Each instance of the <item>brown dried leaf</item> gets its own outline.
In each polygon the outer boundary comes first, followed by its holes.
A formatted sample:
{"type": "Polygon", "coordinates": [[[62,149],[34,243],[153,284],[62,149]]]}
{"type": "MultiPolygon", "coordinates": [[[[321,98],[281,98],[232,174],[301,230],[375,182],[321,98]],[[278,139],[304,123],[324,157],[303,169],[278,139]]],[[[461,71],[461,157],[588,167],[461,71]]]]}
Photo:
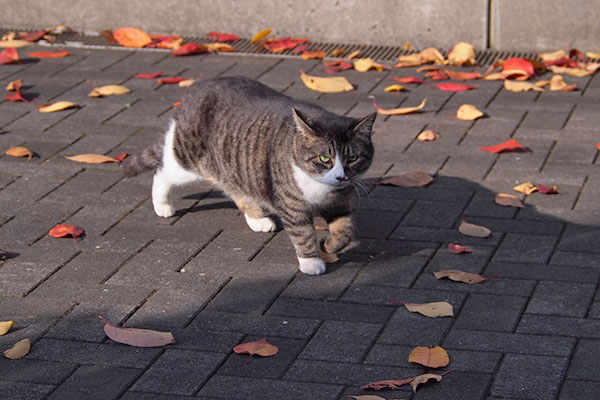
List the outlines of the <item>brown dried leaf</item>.
{"type": "Polygon", "coordinates": [[[499,205],[509,207],[522,208],[524,207],[520,199],[513,195],[504,193],[500,193],[495,196],[494,202],[499,205]]]}
{"type": "Polygon", "coordinates": [[[423,374],[416,377],[413,380],[410,384],[410,385],[415,393],[417,391],[416,390],[419,384],[425,383],[431,379],[435,379],[439,383],[442,379],[442,375],[428,373],[430,374],[423,374]]]}
{"type": "Polygon", "coordinates": [[[272,356],[278,353],[279,349],[275,346],[271,344],[265,339],[260,339],[260,340],[249,342],[243,343],[234,347],[233,351],[238,354],[248,354],[250,355],[247,361],[248,363],[252,356],[256,354],[260,356],[265,357],[272,356]]]}
{"type": "Polygon", "coordinates": [[[490,278],[475,274],[466,272],[458,270],[441,270],[433,273],[437,280],[447,278],[454,281],[466,283],[471,284],[479,283],[485,281],[490,278]]]}
{"type": "Polygon", "coordinates": [[[408,357],[408,361],[413,363],[417,363],[427,367],[434,368],[444,367],[448,365],[450,360],[448,354],[445,349],[439,346],[433,347],[418,346],[412,350],[408,357]]]}
{"type": "Polygon", "coordinates": [[[483,226],[478,225],[469,223],[463,220],[458,227],[458,231],[462,234],[468,236],[485,238],[491,236],[491,231],[487,228],[483,226]]]}
{"type": "Polygon", "coordinates": [[[376,390],[389,389],[394,390],[398,389],[402,386],[410,383],[414,378],[405,378],[407,379],[395,380],[385,380],[373,382],[367,384],[360,387],[361,390],[376,390]]]}
{"type": "Polygon", "coordinates": [[[384,179],[376,184],[381,185],[390,185],[400,187],[419,187],[426,186],[434,180],[430,175],[423,171],[414,171],[403,174],[394,176],[384,179]]]}
{"type": "Polygon", "coordinates": [[[19,359],[23,357],[29,353],[31,346],[30,340],[26,338],[18,342],[9,349],[3,352],[4,356],[7,358],[15,360],[15,359],[19,359]]]}
{"type": "Polygon", "coordinates": [[[408,303],[403,303],[407,310],[411,312],[415,312],[431,318],[444,317],[454,317],[453,306],[447,302],[431,302],[429,303],[420,304],[408,303]]]}
{"type": "Polygon", "coordinates": [[[4,335],[9,331],[11,327],[16,327],[16,324],[13,322],[15,321],[0,321],[0,336],[4,335]]]}
{"type": "Polygon", "coordinates": [[[170,332],[163,332],[151,330],[134,328],[123,328],[113,325],[104,318],[100,316],[98,317],[105,323],[104,328],[105,334],[111,339],[116,342],[137,347],[161,347],[170,344],[175,343],[175,339],[170,332]]]}

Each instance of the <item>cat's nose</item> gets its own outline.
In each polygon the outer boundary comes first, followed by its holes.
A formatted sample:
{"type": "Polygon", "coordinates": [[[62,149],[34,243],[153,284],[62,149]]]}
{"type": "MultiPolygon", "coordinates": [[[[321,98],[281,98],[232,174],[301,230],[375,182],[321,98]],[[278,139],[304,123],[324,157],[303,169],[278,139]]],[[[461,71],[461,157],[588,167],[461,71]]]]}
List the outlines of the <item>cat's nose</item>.
{"type": "Polygon", "coordinates": [[[346,176],[339,176],[335,178],[340,182],[343,182],[348,181],[349,178],[346,176]]]}

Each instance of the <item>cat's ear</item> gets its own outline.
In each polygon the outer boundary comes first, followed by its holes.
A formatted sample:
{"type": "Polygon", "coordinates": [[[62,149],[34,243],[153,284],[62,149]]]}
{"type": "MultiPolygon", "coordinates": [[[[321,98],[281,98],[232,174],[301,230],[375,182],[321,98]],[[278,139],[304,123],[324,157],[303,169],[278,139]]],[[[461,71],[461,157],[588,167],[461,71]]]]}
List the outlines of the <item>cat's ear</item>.
{"type": "Polygon", "coordinates": [[[370,138],[377,113],[375,112],[368,115],[357,121],[355,127],[354,125],[353,131],[358,135],[364,136],[370,138]]]}
{"type": "Polygon", "coordinates": [[[315,135],[314,131],[310,126],[306,120],[306,118],[301,112],[294,108],[292,108],[292,112],[294,120],[299,131],[303,134],[309,137],[311,137],[315,135]]]}

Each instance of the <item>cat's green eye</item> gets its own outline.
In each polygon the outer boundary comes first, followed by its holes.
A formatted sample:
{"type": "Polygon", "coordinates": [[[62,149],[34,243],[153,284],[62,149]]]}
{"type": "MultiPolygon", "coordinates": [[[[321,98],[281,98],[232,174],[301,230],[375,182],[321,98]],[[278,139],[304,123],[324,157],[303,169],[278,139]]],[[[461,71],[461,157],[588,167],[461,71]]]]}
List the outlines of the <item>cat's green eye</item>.
{"type": "Polygon", "coordinates": [[[347,161],[348,163],[352,163],[358,160],[359,156],[357,155],[350,155],[349,157],[348,155],[347,161]]]}
{"type": "Polygon", "coordinates": [[[319,158],[320,161],[324,163],[328,163],[331,162],[331,157],[324,155],[320,155],[319,158]]]}

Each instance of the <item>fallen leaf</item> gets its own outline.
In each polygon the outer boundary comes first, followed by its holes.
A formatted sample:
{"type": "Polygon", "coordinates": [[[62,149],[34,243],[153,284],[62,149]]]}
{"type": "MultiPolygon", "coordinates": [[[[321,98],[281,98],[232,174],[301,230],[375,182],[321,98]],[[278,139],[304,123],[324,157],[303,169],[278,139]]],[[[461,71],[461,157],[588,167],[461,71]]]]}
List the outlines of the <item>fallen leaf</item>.
{"type": "Polygon", "coordinates": [[[146,47],[152,48],[156,48],[176,50],[180,48],[183,42],[183,38],[176,36],[151,35],[150,35],[154,42],[146,47]]]}
{"type": "Polygon", "coordinates": [[[178,82],[178,86],[182,88],[186,88],[191,86],[196,80],[194,79],[185,79],[185,80],[178,82]]]}
{"type": "Polygon", "coordinates": [[[388,86],[384,89],[384,92],[392,92],[407,91],[407,90],[404,86],[397,84],[393,84],[388,86]]]}
{"type": "Polygon", "coordinates": [[[596,148],[599,152],[600,150],[600,142],[596,143],[596,148]]]}
{"type": "Polygon", "coordinates": [[[492,73],[487,73],[483,75],[483,79],[486,80],[504,80],[507,78],[507,74],[506,74],[502,72],[496,72],[492,73]]]}
{"type": "Polygon", "coordinates": [[[29,353],[31,346],[30,340],[26,338],[18,342],[9,349],[3,352],[3,353],[6,358],[15,360],[23,357],[29,353]]]}
{"type": "Polygon", "coordinates": [[[345,47],[340,47],[342,48],[338,48],[331,51],[331,56],[334,57],[338,57],[342,56],[345,51],[346,51],[345,47]]]}
{"type": "Polygon", "coordinates": [[[125,47],[129,47],[140,48],[144,47],[152,43],[152,38],[148,34],[141,30],[137,28],[129,27],[124,27],[112,31],[113,36],[116,41],[121,45],[125,47]]]}
{"type": "Polygon", "coordinates": [[[522,151],[528,152],[528,149],[514,139],[511,139],[507,141],[496,145],[480,147],[480,151],[481,150],[489,152],[493,154],[497,154],[505,152],[522,151]]]}
{"type": "Polygon", "coordinates": [[[541,184],[538,186],[539,192],[539,193],[544,194],[559,194],[557,187],[555,186],[549,187],[541,184]]]}
{"type": "Polygon", "coordinates": [[[251,43],[256,43],[261,41],[271,34],[272,33],[272,29],[270,28],[268,29],[267,29],[260,31],[253,36],[251,40],[251,43]]]}
{"type": "Polygon", "coordinates": [[[1,52],[0,53],[0,65],[4,65],[19,62],[19,56],[17,50],[14,48],[7,48],[1,52]]]}
{"type": "Polygon", "coordinates": [[[543,62],[549,62],[561,59],[566,58],[568,57],[568,53],[564,50],[563,49],[552,52],[539,53],[537,56],[541,58],[543,62]]]}
{"type": "Polygon", "coordinates": [[[238,345],[233,348],[233,351],[238,354],[249,354],[249,357],[246,363],[250,361],[252,356],[256,354],[257,355],[264,357],[272,356],[278,353],[279,349],[275,346],[271,344],[265,339],[260,339],[260,340],[249,342],[243,343],[238,345]]]}
{"type": "Polygon", "coordinates": [[[209,38],[212,40],[219,42],[236,41],[238,40],[238,36],[234,34],[223,33],[215,31],[211,31],[210,33],[209,31],[209,38]]]}
{"type": "Polygon", "coordinates": [[[48,32],[48,30],[37,30],[39,31],[29,32],[20,32],[19,34],[19,38],[30,42],[36,42],[44,37],[48,32]]]}
{"type": "Polygon", "coordinates": [[[23,81],[20,79],[12,81],[7,85],[6,90],[9,91],[13,91],[16,93],[12,93],[6,94],[4,98],[9,101],[15,102],[22,101],[28,103],[29,103],[29,101],[23,97],[22,92],[21,94],[21,89],[23,81]]]}
{"type": "Polygon", "coordinates": [[[441,83],[434,85],[434,86],[443,91],[456,92],[472,90],[478,87],[475,86],[466,84],[454,83],[441,83]]]}
{"type": "Polygon", "coordinates": [[[93,164],[112,163],[118,162],[114,157],[112,157],[100,154],[78,154],[80,155],[65,156],[66,159],[77,162],[93,164]]]}
{"type": "Polygon", "coordinates": [[[212,53],[219,52],[235,52],[235,48],[232,46],[226,43],[218,42],[214,42],[216,43],[210,43],[204,44],[208,51],[212,53]]]}
{"type": "Polygon", "coordinates": [[[15,146],[17,147],[12,147],[7,150],[6,150],[5,154],[9,156],[16,157],[28,157],[27,161],[30,161],[34,154],[32,151],[25,147],[19,146],[15,146]]]}
{"type": "Polygon", "coordinates": [[[322,64],[327,67],[322,71],[329,73],[334,73],[354,68],[352,63],[345,60],[336,60],[334,61],[327,61],[322,64]]]}
{"type": "Polygon", "coordinates": [[[19,91],[22,85],[23,81],[22,79],[18,79],[10,82],[8,84],[5,89],[5,90],[10,91],[19,91]]]}
{"type": "Polygon", "coordinates": [[[441,270],[433,273],[437,280],[447,278],[454,281],[461,282],[469,284],[474,284],[483,282],[489,279],[491,277],[486,277],[476,274],[466,272],[458,270],[441,270]]]}
{"type": "Polygon", "coordinates": [[[301,70],[300,75],[302,81],[306,87],[312,90],[323,93],[336,93],[354,90],[354,88],[350,82],[346,78],[341,76],[337,77],[322,77],[312,76],[305,73],[301,70]]]}
{"type": "Polygon", "coordinates": [[[417,136],[417,140],[422,141],[431,141],[438,140],[440,137],[439,133],[433,130],[426,130],[422,132],[417,136]]]}
{"type": "Polygon", "coordinates": [[[464,104],[459,107],[456,115],[457,119],[461,120],[470,121],[475,120],[484,116],[484,113],[482,112],[473,105],[469,104],[464,104]]]}
{"type": "Polygon", "coordinates": [[[15,321],[0,321],[0,336],[2,336],[6,334],[12,327],[16,327],[16,324],[13,322],[15,321]]]}
{"type": "Polygon", "coordinates": [[[121,153],[117,155],[113,158],[117,161],[117,163],[123,162],[122,161],[129,156],[129,154],[127,153],[121,153]]]}
{"type": "Polygon", "coordinates": [[[425,81],[421,79],[414,76],[410,76],[406,77],[393,77],[392,79],[400,83],[408,84],[409,83],[418,83],[420,84],[425,82],[425,81]]]}
{"type": "Polygon", "coordinates": [[[543,88],[535,84],[528,82],[523,82],[508,80],[504,80],[504,89],[514,92],[533,91],[543,92],[544,90],[543,88]]]}
{"type": "Polygon", "coordinates": [[[470,44],[465,42],[460,42],[453,46],[453,47],[448,54],[447,60],[449,65],[459,66],[474,65],[476,64],[475,55],[475,51],[474,47],[470,44]]]}
{"type": "Polygon", "coordinates": [[[50,237],[61,238],[69,236],[75,239],[79,237],[84,234],[84,230],[76,225],[70,224],[66,224],[63,223],[55,225],[49,232],[50,237]]]}
{"type": "Polygon", "coordinates": [[[523,79],[527,79],[535,74],[535,70],[533,64],[529,61],[523,58],[512,57],[504,61],[502,68],[502,72],[511,71],[517,71],[523,74],[523,79]]]}
{"type": "Polygon", "coordinates": [[[449,251],[454,254],[471,253],[471,250],[467,247],[461,245],[450,243],[449,242],[448,247],[449,251]]]}
{"type": "Polygon", "coordinates": [[[454,316],[453,309],[452,305],[447,302],[432,302],[428,303],[421,304],[407,303],[403,304],[409,312],[416,312],[428,317],[432,318],[443,317],[450,317],[454,316]]]}
{"type": "Polygon", "coordinates": [[[585,53],[586,57],[587,57],[591,59],[600,59],[600,53],[594,52],[587,52],[585,53]]]}
{"type": "MultiPolygon", "coordinates": [[[[32,45],[32,43],[28,41],[22,40],[14,39],[12,40],[4,40],[0,41],[0,48],[11,48],[13,49],[25,47],[32,45]]],[[[1,60],[1,55],[0,58],[1,60]]]]}
{"type": "Polygon", "coordinates": [[[416,393],[417,388],[419,384],[425,383],[431,379],[435,379],[438,383],[442,380],[442,376],[443,375],[427,373],[429,374],[423,374],[416,377],[410,382],[410,385],[414,392],[416,393]]]}
{"type": "Polygon", "coordinates": [[[469,80],[480,79],[481,77],[481,73],[475,71],[473,72],[469,72],[455,71],[447,69],[443,69],[444,73],[451,79],[456,80],[469,80]]]}
{"type": "Polygon", "coordinates": [[[106,86],[97,87],[92,90],[88,95],[88,97],[97,98],[112,95],[118,95],[125,94],[131,92],[130,88],[120,85],[104,85],[106,86]]]}
{"type": "Polygon", "coordinates": [[[520,199],[513,195],[504,193],[500,193],[495,196],[494,202],[499,205],[509,207],[522,208],[524,207],[520,199]]]}
{"type": "Polygon", "coordinates": [[[444,367],[448,365],[450,360],[447,351],[440,346],[432,347],[418,346],[413,349],[409,355],[408,360],[409,362],[416,363],[422,365],[426,367],[435,368],[444,367]]]}
{"type": "Polygon", "coordinates": [[[386,400],[386,399],[380,396],[374,395],[358,395],[354,396],[349,396],[349,399],[358,400],[386,400]]]}
{"type": "Polygon", "coordinates": [[[178,49],[177,49],[171,53],[171,56],[186,56],[198,54],[207,53],[209,49],[204,45],[192,42],[181,45],[178,49]]]}
{"type": "Polygon", "coordinates": [[[178,77],[168,77],[164,78],[160,78],[155,81],[161,84],[177,84],[183,81],[185,81],[189,79],[190,78],[178,77]]]}
{"type": "Polygon", "coordinates": [[[592,75],[595,71],[584,69],[586,68],[574,68],[554,66],[550,66],[549,69],[553,72],[557,74],[566,74],[570,76],[577,77],[584,77],[592,75]]]}
{"type": "Polygon", "coordinates": [[[275,39],[268,39],[264,41],[263,46],[266,49],[272,52],[277,53],[283,52],[283,51],[292,49],[300,44],[308,42],[308,39],[300,38],[279,38],[275,39]]]}
{"type": "Polygon", "coordinates": [[[176,101],[178,102],[175,102],[171,105],[174,107],[179,107],[181,105],[181,101],[176,101]]]}
{"type": "Polygon", "coordinates": [[[422,100],[421,104],[417,106],[409,107],[403,107],[391,109],[384,109],[378,106],[376,102],[375,97],[373,100],[375,108],[376,108],[378,113],[382,115],[403,115],[413,113],[421,110],[425,107],[427,100],[426,98],[422,100]]]}
{"type": "Polygon", "coordinates": [[[378,381],[367,384],[360,387],[361,390],[379,390],[386,389],[397,390],[402,386],[410,383],[414,378],[405,378],[407,379],[395,380],[386,380],[378,381]]]}
{"type": "Polygon", "coordinates": [[[43,105],[38,107],[39,112],[46,113],[55,112],[73,108],[78,108],[79,106],[78,104],[73,102],[67,101],[59,101],[54,103],[50,104],[43,105]]]}
{"type": "Polygon", "coordinates": [[[434,81],[438,81],[450,79],[448,75],[444,70],[437,68],[426,73],[425,76],[430,79],[434,81]]]}
{"type": "Polygon", "coordinates": [[[435,48],[429,47],[416,54],[404,55],[400,56],[397,63],[393,66],[396,68],[412,67],[417,66],[424,64],[429,63],[443,64],[445,60],[443,55],[435,48]]]}
{"type": "Polygon", "coordinates": [[[379,72],[390,67],[376,62],[370,58],[360,58],[353,60],[354,69],[359,72],[366,72],[373,68],[377,69],[379,72]]]}
{"type": "Polygon", "coordinates": [[[150,73],[139,73],[135,75],[135,78],[144,79],[154,79],[159,77],[164,74],[165,71],[158,71],[160,72],[150,73]]]}
{"type": "Polygon", "coordinates": [[[538,189],[533,183],[529,182],[525,182],[514,187],[512,189],[516,191],[522,193],[526,195],[529,195],[533,193],[538,191],[538,189]]]}
{"type": "Polygon", "coordinates": [[[405,174],[393,176],[382,180],[377,183],[379,185],[390,185],[400,187],[419,187],[426,186],[434,180],[430,175],[423,171],[413,171],[405,174]]]}
{"type": "Polygon", "coordinates": [[[104,332],[112,341],[137,347],[161,347],[170,344],[175,343],[175,339],[171,332],[162,332],[153,330],[133,328],[123,328],[114,325],[101,316],[98,317],[104,322],[104,332]]]}
{"type": "Polygon", "coordinates": [[[554,75],[550,80],[550,90],[553,91],[561,91],[563,92],[574,91],[578,89],[576,84],[568,84],[566,83],[561,75],[554,75]]]}
{"type": "Polygon", "coordinates": [[[311,51],[303,51],[301,57],[303,60],[316,59],[321,59],[327,57],[327,53],[319,49],[311,51]]]}
{"type": "Polygon", "coordinates": [[[64,50],[53,52],[55,51],[47,51],[33,52],[27,53],[28,56],[36,58],[62,58],[70,55],[71,53],[63,49],[64,50]]]}
{"type": "Polygon", "coordinates": [[[117,43],[111,30],[104,30],[100,31],[100,34],[105,40],[108,44],[112,45],[117,43]]]}
{"type": "Polygon", "coordinates": [[[458,227],[458,231],[462,234],[468,236],[485,238],[491,236],[491,231],[486,227],[470,223],[463,220],[458,227]]]}

